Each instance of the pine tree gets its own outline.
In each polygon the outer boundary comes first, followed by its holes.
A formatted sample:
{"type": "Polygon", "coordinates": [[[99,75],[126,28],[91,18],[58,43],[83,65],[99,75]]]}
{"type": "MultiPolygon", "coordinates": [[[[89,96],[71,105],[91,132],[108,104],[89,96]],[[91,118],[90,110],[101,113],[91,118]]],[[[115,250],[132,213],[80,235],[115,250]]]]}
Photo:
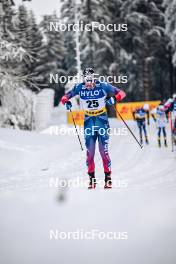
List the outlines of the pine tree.
{"type": "Polygon", "coordinates": [[[3,39],[9,40],[10,41],[15,39],[14,32],[13,17],[14,19],[15,13],[15,12],[12,6],[12,4],[10,0],[0,0],[0,17],[1,33],[1,37],[3,34],[3,39]]]}
{"type": "Polygon", "coordinates": [[[37,25],[34,13],[31,11],[30,10],[28,17],[29,18],[28,33],[26,41],[27,46],[26,48],[29,53],[31,57],[30,63],[28,63],[28,74],[30,75],[29,80],[31,80],[31,85],[34,90],[40,88],[41,88],[38,81],[38,75],[39,75],[36,69],[38,64],[40,60],[40,54],[39,54],[43,44],[43,37],[39,27],[39,25],[37,25]]]}
{"type": "Polygon", "coordinates": [[[168,96],[167,90],[165,90],[166,82],[168,86],[168,72],[169,70],[167,64],[168,64],[167,51],[167,39],[164,32],[164,15],[160,9],[156,5],[153,1],[137,0],[132,2],[128,0],[122,5],[122,11],[121,15],[126,18],[126,20],[129,26],[128,31],[125,37],[124,43],[126,44],[125,50],[131,55],[131,61],[130,63],[134,66],[132,71],[132,75],[136,77],[132,88],[130,88],[133,95],[137,100],[142,99],[148,100],[168,96]],[[160,80],[156,80],[158,76],[160,76],[160,80]]]}
{"type": "MultiPolygon", "coordinates": [[[[61,10],[61,18],[64,23],[69,24],[75,24],[75,12],[76,12],[80,25],[83,24],[83,26],[90,24],[90,31],[84,30],[80,32],[80,37],[81,59],[83,68],[88,67],[94,67],[96,72],[101,75],[108,75],[110,65],[113,61],[114,56],[113,41],[112,34],[105,29],[99,30],[98,26],[102,27],[101,24],[107,25],[107,24],[111,23],[111,19],[108,7],[105,0],[98,1],[88,0],[82,0],[81,3],[73,1],[64,0],[61,10]],[[93,29],[91,25],[96,21],[96,28],[93,29]]],[[[76,74],[76,63],[75,56],[76,58],[75,47],[75,36],[76,34],[74,30],[64,32],[65,44],[67,50],[66,63],[69,73],[76,74]]]]}
{"type": "MultiPolygon", "coordinates": [[[[75,76],[73,75],[77,74],[76,55],[76,45],[75,32],[71,30],[65,30],[64,32],[63,30],[64,44],[66,52],[65,57],[65,66],[67,70],[67,74],[71,76],[75,76]]],[[[78,20],[80,20],[80,8],[78,3],[73,0],[62,0],[61,13],[61,17],[60,22],[66,25],[75,23],[75,13],[77,10],[78,20]]]]}
{"type": "MultiPolygon", "coordinates": [[[[24,5],[20,5],[18,9],[17,20],[17,41],[18,45],[26,50],[27,50],[28,46],[27,44],[27,40],[29,35],[28,30],[29,32],[29,19],[27,10],[25,6],[24,5]]],[[[23,61],[21,65],[21,73],[22,75],[26,75],[29,74],[28,69],[28,65],[29,61],[23,61]]]]}
{"type": "Polygon", "coordinates": [[[21,69],[21,73],[24,75],[27,75],[26,85],[28,85],[30,89],[34,90],[35,91],[39,90],[40,87],[38,86],[37,79],[37,74],[35,70],[35,68],[39,59],[39,51],[41,50],[43,37],[40,31],[39,27],[36,22],[35,17],[32,11],[28,12],[25,6],[20,4],[18,12],[18,21],[17,25],[18,29],[18,43],[20,46],[26,50],[30,57],[30,59],[23,62],[21,69]]]}
{"type": "Polygon", "coordinates": [[[93,30],[88,31],[84,31],[81,36],[81,44],[82,56],[81,56],[84,67],[93,66],[98,74],[105,76],[108,75],[109,71],[110,64],[112,63],[115,52],[113,48],[113,42],[112,33],[107,30],[106,27],[111,21],[110,13],[108,7],[107,2],[104,0],[99,1],[95,0],[96,1],[90,0],[84,0],[82,4],[80,19],[85,24],[90,24],[96,22],[98,27],[93,30]],[[105,29],[101,26],[104,25],[105,29]]]}
{"type": "MultiPolygon", "coordinates": [[[[126,34],[124,33],[122,33],[114,31],[111,34],[112,43],[113,51],[113,57],[111,63],[109,67],[109,74],[117,77],[121,72],[121,70],[123,74],[123,70],[121,66],[120,57],[120,53],[122,49],[121,44],[122,34],[126,34]]],[[[109,2],[108,3],[108,8],[109,12],[110,22],[111,23],[117,26],[123,22],[123,19],[121,19],[121,11],[122,1],[120,0],[113,0],[109,2]]],[[[125,70],[125,76],[126,74],[126,68],[125,70]]]]}
{"type": "Polygon", "coordinates": [[[171,89],[171,94],[176,91],[176,14],[176,1],[174,0],[166,0],[164,1],[165,13],[166,31],[166,33],[169,37],[170,41],[169,42],[169,46],[168,46],[170,58],[170,71],[171,89]]]}
{"type": "Polygon", "coordinates": [[[48,85],[46,86],[52,88],[55,90],[56,100],[56,105],[58,102],[59,98],[63,95],[64,91],[64,84],[61,83],[59,78],[66,75],[64,58],[65,60],[65,49],[64,44],[63,37],[61,33],[53,30],[50,30],[50,22],[58,21],[58,17],[57,17],[56,13],[53,14],[44,16],[40,26],[44,35],[45,43],[44,41],[42,47],[39,53],[39,61],[36,66],[35,71],[38,72],[38,76],[39,80],[38,81],[42,84],[48,85]],[[50,82],[50,80],[51,74],[57,76],[57,77],[59,81],[58,83],[50,82]]]}

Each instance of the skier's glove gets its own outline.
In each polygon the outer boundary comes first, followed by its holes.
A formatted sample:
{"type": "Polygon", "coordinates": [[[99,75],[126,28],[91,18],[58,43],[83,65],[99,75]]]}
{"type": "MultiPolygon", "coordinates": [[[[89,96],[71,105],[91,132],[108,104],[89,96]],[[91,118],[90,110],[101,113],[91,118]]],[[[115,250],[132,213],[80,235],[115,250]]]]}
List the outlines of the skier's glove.
{"type": "Polygon", "coordinates": [[[106,103],[109,105],[114,105],[115,101],[113,97],[110,97],[110,98],[106,100],[106,103]]]}
{"type": "Polygon", "coordinates": [[[118,102],[120,102],[125,96],[126,98],[126,93],[124,91],[120,90],[117,95],[115,95],[117,103],[118,102]]]}
{"type": "Polygon", "coordinates": [[[65,94],[61,99],[61,102],[64,106],[66,102],[67,103],[69,100],[65,94]]]}
{"type": "Polygon", "coordinates": [[[69,110],[72,108],[72,104],[71,101],[68,101],[64,104],[66,105],[66,109],[69,110]]]}

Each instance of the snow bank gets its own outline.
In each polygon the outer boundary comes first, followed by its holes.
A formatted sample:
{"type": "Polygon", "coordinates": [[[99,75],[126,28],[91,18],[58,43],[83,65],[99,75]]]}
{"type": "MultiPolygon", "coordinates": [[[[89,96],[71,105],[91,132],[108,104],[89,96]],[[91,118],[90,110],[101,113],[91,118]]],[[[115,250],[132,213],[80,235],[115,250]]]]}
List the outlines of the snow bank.
{"type": "Polygon", "coordinates": [[[18,87],[10,85],[2,85],[0,91],[1,104],[0,111],[0,126],[3,127],[12,127],[16,129],[19,128],[21,129],[32,130],[33,126],[34,118],[34,116],[35,94],[30,90],[24,87],[25,86],[18,87]]]}
{"type": "Polygon", "coordinates": [[[54,90],[50,89],[44,89],[38,94],[36,103],[35,116],[35,127],[37,130],[41,130],[47,127],[48,124],[51,116],[52,111],[54,107],[53,105],[54,99],[54,90]]]}

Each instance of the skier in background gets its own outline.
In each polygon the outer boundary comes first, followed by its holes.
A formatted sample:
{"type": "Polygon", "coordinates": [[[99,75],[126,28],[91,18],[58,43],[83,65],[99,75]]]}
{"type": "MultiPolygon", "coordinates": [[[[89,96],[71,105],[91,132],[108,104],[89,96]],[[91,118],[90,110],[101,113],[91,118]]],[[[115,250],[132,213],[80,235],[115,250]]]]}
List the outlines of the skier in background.
{"type": "Polygon", "coordinates": [[[139,107],[134,111],[133,112],[133,117],[134,119],[137,123],[137,125],[139,129],[140,143],[143,144],[143,132],[144,134],[146,144],[149,144],[147,133],[146,126],[146,117],[147,119],[148,126],[150,124],[149,115],[149,111],[148,107],[146,107],[147,105],[142,106],[144,107],[139,107]]]}
{"type": "Polygon", "coordinates": [[[122,100],[126,95],[123,91],[107,83],[95,80],[94,75],[94,70],[91,68],[86,68],[83,73],[84,82],[78,84],[74,86],[72,90],[67,93],[62,97],[61,101],[64,106],[65,104],[68,111],[72,106],[70,99],[78,94],[80,98],[80,104],[85,112],[84,127],[85,144],[87,151],[87,158],[86,163],[88,167],[88,174],[90,179],[88,188],[91,189],[96,187],[95,170],[95,165],[94,161],[95,149],[96,142],[98,139],[99,147],[99,151],[101,155],[104,169],[105,177],[105,183],[104,188],[112,188],[111,173],[111,161],[109,156],[108,147],[109,136],[108,131],[109,125],[107,113],[106,108],[106,103],[111,105],[122,100]],[[104,133],[101,132],[104,131],[104,133]]]}
{"type": "Polygon", "coordinates": [[[171,121],[173,117],[173,123],[171,128],[172,130],[173,143],[176,145],[176,94],[173,94],[173,97],[169,99],[168,100],[165,104],[164,106],[166,111],[166,112],[170,112],[171,116],[171,121]]]}
{"type": "Polygon", "coordinates": [[[161,131],[163,134],[164,140],[164,144],[167,148],[167,137],[166,130],[167,118],[165,110],[164,105],[163,103],[160,103],[158,107],[153,109],[151,112],[151,116],[152,116],[157,125],[158,131],[158,146],[161,147],[161,131]]]}

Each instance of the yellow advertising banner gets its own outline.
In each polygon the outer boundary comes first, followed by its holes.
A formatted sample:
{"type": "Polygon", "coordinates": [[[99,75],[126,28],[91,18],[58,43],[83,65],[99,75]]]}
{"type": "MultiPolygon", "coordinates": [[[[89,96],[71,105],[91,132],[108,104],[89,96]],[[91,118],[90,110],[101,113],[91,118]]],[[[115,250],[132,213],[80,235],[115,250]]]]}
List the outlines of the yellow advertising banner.
{"type": "Polygon", "coordinates": [[[149,106],[149,111],[153,110],[152,109],[157,107],[160,103],[160,101],[146,101],[144,102],[138,102],[122,103],[116,104],[116,108],[121,115],[125,120],[132,120],[133,118],[133,114],[132,116],[133,110],[134,112],[136,108],[143,107],[144,105],[149,106]]]}
{"type": "MultiPolygon", "coordinates": [[[[159,105],[160,101],[145,101],[143,102],[137,102],[121,103],[117,104],[116,107],[119,112],[124,119],[127,120],[132,120],[133,118],[132,112],[137,108],[142,106],[147,105],[149,106],[149,110],[151,110],[159,105]]],[[[78,111],[72,111],[72,112],[76,125],[83,126],[84,122],[84,111],[80,111],[82,110],[78,111]]],[[[73,121],[72,116],[70,112],[68,112],[67,116],[68,124],[73,124],[73,121]]],[[[118,115],[117,117],[119,118],[118,115]]]]}
{"type": "Polygon", "coordinates": [[[68,124],[73,124],[73,119],[75,120],[76,125],[83,126],[84,124],[84,111],[72,111],[72,114],[70,112],[67,113],[67,118],[68,124]],[[73,118],[72,119],[72,115],[73,115],[73,118]]]}

